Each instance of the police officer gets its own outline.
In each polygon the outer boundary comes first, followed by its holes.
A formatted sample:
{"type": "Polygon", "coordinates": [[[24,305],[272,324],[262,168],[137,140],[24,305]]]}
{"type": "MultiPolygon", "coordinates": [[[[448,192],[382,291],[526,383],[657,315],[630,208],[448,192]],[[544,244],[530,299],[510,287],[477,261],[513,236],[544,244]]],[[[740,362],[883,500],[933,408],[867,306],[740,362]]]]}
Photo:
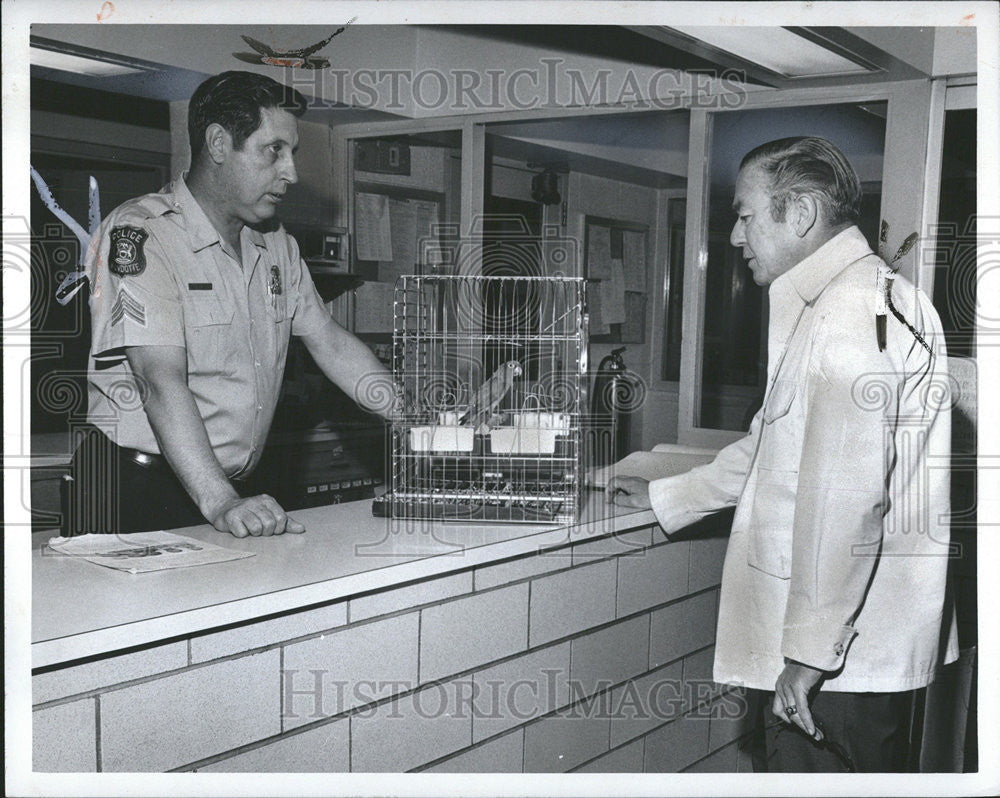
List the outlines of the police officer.
{"type": "Polygon", "coordinates": [[[189,104],[190,171],[160,191],[123,203],[104,221],[88,252],[92,330],[88,384],[88,430],[78,445],[64,489],[63,534],[146,531],[207,522],[238,537],[305,531],[273,498],[255,489],[250,476],[259,461],[278,399],[290,335],[299,336],[325,375],[368,410],[388,415],[392,377],[363,343],[339,326],[325,309],[295,243],[274,217],[289,185],[296,183],[297,118],[306,110],[303,96],[265,76],[237,71],[213,76],[198,87],[189,104]]]}

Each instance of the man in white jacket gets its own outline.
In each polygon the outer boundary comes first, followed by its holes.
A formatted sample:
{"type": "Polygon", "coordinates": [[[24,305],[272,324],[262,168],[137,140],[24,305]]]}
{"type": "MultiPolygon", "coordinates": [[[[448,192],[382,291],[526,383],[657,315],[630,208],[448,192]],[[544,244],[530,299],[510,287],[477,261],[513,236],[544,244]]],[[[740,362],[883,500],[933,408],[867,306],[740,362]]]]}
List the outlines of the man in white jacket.
{"type": "Polygon", "coordinates": [[[841,152],[825,139],[802,137],[768,142],[745,155],[736,184],[731,244],[741,248],[757,284],[769,286],[768,381],[764,402],[746,437],[722,450],[713,462],[676,477],[652,481],[620,477],[609,482],[608,499],[624,506],[651,507],[667,535],[719,509],[736,505],[721,587],[714,680],[747,687],[749,696],[781,720],[767,723],[766,750],[769,770],[791,772],[836,770],[852,766],[864,772],[903,770],[912,691],[930,683],[941,665],[958,657],[953,608],[945,597],[949,541],[950,399],[945,347],[939,317],[926,296],[903,278],[893,276],[856,227],[861,196],[857,175],[841,152]]]}

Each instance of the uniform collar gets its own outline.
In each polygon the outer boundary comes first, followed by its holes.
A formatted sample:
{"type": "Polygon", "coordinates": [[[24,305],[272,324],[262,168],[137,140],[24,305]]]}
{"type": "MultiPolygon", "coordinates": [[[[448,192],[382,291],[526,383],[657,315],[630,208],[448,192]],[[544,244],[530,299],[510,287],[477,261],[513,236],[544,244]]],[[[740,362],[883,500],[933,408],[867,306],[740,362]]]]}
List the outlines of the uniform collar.
{"type": "Polygon", "coordinates": [[[242,232],[246,234],[250,241],[257,246],[261,248],[266,248],[266,243],[262,232],[256,228],[245,226],[242,232]]]}
{"type": "Polygon", "coordinates": [[[865,237],[856,226],[852,226],[839,233],[774,281],[774,285],[787,280],[804,301],[808,303],[816,299],[826,286],[850,264],[873,253],[865,237]]]}
{"type": "MultiPolygon", "coordinates": [[[[222,243],[221,236],[190,191],[186,184],[186,171],[175,181],[173,189],[175,204],[183,213],[192,249],[195,252],[217,243],[222,243]]],[[[241,231],[241,237],[245,234],[254,245],[263,248],[267,247],[262,232],[246,225],[241,231]]]]}

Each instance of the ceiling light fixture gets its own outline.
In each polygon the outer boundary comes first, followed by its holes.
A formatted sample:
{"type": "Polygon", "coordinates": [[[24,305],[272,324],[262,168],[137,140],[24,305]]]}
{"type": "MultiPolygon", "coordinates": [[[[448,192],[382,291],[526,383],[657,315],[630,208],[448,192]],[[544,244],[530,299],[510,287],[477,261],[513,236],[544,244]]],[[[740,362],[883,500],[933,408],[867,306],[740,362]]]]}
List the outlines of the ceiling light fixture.
{"type": "Polygon", "coordinates": [[[840,48],[835,50],[813,37],[806,38],[796,31],[781,27],[747,26],[676,26],[669,29],[713,48],[736,56],[786,78],[807,78],[868,73],[880,69],[857,55],[840,48]]]}
{"type": "Polygon", "coordinates": [[[97,77],[109,77],[141,73],[149,71],[149,67],[118,55],[80,48],[46,39],[31,36],[30,45],[30,62],[31,66],[97,77]]]}

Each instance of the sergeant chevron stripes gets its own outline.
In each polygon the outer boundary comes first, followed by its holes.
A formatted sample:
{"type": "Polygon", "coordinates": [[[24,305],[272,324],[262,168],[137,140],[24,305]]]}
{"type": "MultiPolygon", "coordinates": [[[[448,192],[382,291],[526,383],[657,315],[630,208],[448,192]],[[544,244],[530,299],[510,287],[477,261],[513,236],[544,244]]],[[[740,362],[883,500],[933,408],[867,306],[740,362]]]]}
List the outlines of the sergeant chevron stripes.
{"type": "Polygon", "coordinates": [[[111,312],[111,322],[113,326],[127,317],[140,326],[145,327],[146,323],[145,308],[143,304],[129,293],[126,288],[122,288],[119,293],[111,312]]]}

